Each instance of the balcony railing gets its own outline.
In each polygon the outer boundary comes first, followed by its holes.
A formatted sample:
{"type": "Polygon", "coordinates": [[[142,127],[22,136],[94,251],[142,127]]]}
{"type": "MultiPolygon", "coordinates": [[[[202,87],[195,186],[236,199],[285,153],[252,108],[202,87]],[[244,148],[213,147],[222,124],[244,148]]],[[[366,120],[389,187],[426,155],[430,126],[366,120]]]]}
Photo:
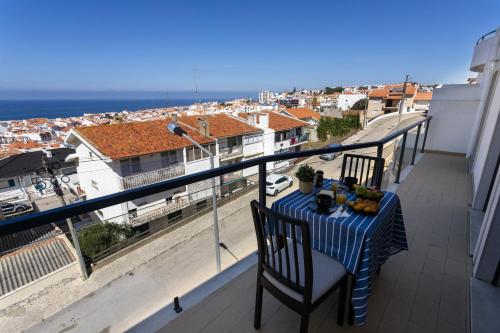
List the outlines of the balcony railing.
{"type": "Polygon", "coordinates": [[[385,144],[402,136],[401,152],[398,156],[399,160],[395,182],[399,184],[402,163],[406,146],[406,140],[409,132],[416,128],[417,132],[412,151],[411,164],[414,164],[417,150],[424,152],[431,116],[426,117],[408,126],[394,132],[377,141],[372,141],[334,147],[307,150],[295,152],[288,152],[280,154],[268,155],[196,173],[173,178],[135,188],[73,204],[3,221],[0,221],[0,233],[6,234],[29,229],[33,227],[48,224],[53,222],[105,208],[184,186],[245,169],[258,166],[259,188],[259,200],[262,204],[266,205],[266,192],[265,187],[267,174],[266,169],[267,163],[289,159],[308,157],[343,151],[350,151],[367,148],[377,148],[377,157],[382,157],[385,144]],[[419,140],[422,127],[425,123],[425,133],[422,141],[419,140]],[[417,148],[421,141],[421,148],[417,148]]]}
{"type": "Polygon", "coordinates": [[[304,135],[296,136],[292,136],[291,138],[277,142],[275,144],[275,150],[277,151],[283,148],[288,148],[288,147],[303,143],[308,141],[308,136],[309,135],[305,134],[304,135]]]}
{"type": "Polygon", "coordinates": [[[226,158],[241,155],[243,154],[243,146],[234,146],[232,147],[221,148],[219,151],[221,159],[222,158],[226,158]]]}
{"type": "Polygon", "coordinates": [[[138,213],[129,215],[130,224],[134,226],[146,223],[155,220],[159,219],[166,216],[170,213],[186,207],[190,205],[188,198],[180,198],[178,199],[167,203],[163,206],[149,210],[143,213],[138,213]]]}
{"type": "Polygon", "coordinates": [[[122,178],[122,183],[124,190],[135,188],[160,182],[171,178],[180,176],[185,174],[185,169],[183,163],[179,163],[165,168],[136,174],[122,178]]]}

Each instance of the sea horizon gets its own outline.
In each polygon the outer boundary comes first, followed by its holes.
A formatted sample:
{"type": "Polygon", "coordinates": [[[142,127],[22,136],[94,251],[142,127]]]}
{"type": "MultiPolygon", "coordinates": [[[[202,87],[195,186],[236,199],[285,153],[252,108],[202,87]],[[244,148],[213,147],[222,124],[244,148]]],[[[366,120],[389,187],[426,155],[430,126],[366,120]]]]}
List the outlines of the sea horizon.
{"type": "Polygon", "coordinates": [[[188,106],[198,102],[223,102],[235,98],[231,97],[220,98],[174,98],[170,99],[132,98],[100,98],[90,99],[86,98],[60,99],[4,99],[0,100],[0,120],[5,121],[22,120],[36,118],[47,118],[51,119],[83,116],[85,114],[97,114],[102,113],[128,111],[133,112],[148,109],[181,106],[188,106]]]}

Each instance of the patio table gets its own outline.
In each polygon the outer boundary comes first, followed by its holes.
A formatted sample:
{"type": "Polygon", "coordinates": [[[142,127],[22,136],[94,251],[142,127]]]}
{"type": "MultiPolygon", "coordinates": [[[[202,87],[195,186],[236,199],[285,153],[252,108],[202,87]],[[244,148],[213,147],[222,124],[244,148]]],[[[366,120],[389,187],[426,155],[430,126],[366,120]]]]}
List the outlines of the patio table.
{"type": "MultiPolygon", "coordinates": [[[[351,300],[353,305],[355,324],[362,325],[366,322],[368,298],[371,293],[373,276],[378,268],[392,255],[402,250],[408,250],[406,235],[399,198],[395,193],[386,192],[380,203],[380,209],[377,215],[371,216],[356,214],[349,207],[339,217],[339,212],[330,214],[320,214],[309,208],[308,202],[314,200],[315,194],[303,194],[297,190],[274,202],[272,206],[273,210],[290,217],[308,222],[311,235],[312,248],[334,258],[343,264],[348,272],[354,276],[355,282],[351,300]]],[[[325,180],[323,189],[330,189],[332,180],[325,180]]],[[[352,200],[356,195],[351,192],[348,196],[348,200],[352,200]]],[[[300,241],[302,236],[298,236],[300,241]]]]}

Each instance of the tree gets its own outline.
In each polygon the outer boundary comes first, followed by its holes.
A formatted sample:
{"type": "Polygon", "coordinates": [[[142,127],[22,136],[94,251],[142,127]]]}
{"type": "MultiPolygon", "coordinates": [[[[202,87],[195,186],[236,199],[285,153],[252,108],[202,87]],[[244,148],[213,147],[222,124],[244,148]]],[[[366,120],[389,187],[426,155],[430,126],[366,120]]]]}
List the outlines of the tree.
{"type": "Polygon", "coordinates": [[[90,226],[86,227],[79,231],[78,238],[83,255],[91,260],[101,252],[109,248],[123,240],[134,235],[136,233],[129,226],[113,223],[98,223],[90,226]]]}
{"type": "Polygon", "coordinates": [[[344,90],[344,88],[340,86],[336,86],[338,87],[325,87],[324,92],[325,94],[342,93],[344,90]]]}
{"type": "Polygon", "coordinates": [[[369,99],[361,99],[354,103],[354,104],[351,108],[351,110],[365,110],[367,108],[368,100],[369,99]]]}

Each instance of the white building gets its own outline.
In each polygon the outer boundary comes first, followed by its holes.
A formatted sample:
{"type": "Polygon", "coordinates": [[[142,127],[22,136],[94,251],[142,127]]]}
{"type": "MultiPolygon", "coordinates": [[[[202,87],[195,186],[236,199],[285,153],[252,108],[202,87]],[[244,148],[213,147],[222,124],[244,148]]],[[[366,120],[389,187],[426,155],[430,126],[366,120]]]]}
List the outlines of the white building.
{"type": "MultiPolygon", "coordinates": [[[[75,145],[78,162],[77,170],[81,186],[89,199],[155,183],[183,175],[196,173],[210,168],[210,157],[194,146],[190,142],[167,131],[166,126],[173,119],[82,127],[71,130],[65,142],[75,145]]],[[[179,124],[193,138],[212,152],[215,156],[215,167],[263,155],[262,131],[249,125],[240,119],[223,114],[201,116],[186,116],[178,119],[179,124]]],[[[206,200],[211,196],[211,181],[207,180],[169,191],[96,211],[96,217],[100,220],[139,225],[163,217],[167,219],[169,223],[179,218],[182,214],[181,210],[189,206],[204,207],[210,203],[206,200]]],[[[223,196],[246,184],[246,177],[257,172],[256,168],[225,175],[216,182],[223,196]]]]}
{"type": "MultiPolygon", "coordinates": [[[[300,146],[309,141],[307,131],[308,123],[276,112],[261,112],[259,113],[252,113],[240,114],[239,116],[247,120],[250,125],[258,127],[264,131],[263,137],[264,147],[264,155],[272,155],[278,153],[282,153],[290,151],[300,151],[300,146]]],[[[293,161],[288,160],[279,162],[271,162],[267,164],[267,169],[270,170],[282,168],[290,166],[293,161]]]]}
{"type": "Polygon", "coordinates": [[[262,103],[271,102],[276,100],[277,98],[277,94],[273,92],[269,91],[263,91],[259,92],[259,102],[262,103]]]}
{"type": "Polygon", "coordinates": [[[337,101],[337,108],[344,110],[349,110],[357,101],[368,98],[366,94],[359,93],[343,92],[338,96],[337,101]]]}

